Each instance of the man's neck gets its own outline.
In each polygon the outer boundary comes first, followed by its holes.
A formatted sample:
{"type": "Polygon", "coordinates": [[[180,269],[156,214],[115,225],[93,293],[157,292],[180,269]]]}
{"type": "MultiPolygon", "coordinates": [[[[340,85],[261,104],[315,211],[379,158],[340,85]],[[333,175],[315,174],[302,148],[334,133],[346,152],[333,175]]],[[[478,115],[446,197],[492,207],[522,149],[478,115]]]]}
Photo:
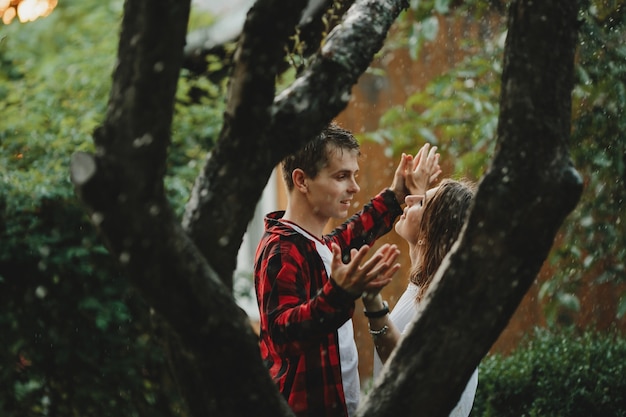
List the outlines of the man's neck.
{"type": "Polygon", "coordinates": [[[321,239],[324,233],[324,230],[329,220],[330,219],[324,219],[306,210],[299,210],[289,205],[288,206],[282,219],[297,225],[314,236],[321,239]]]}

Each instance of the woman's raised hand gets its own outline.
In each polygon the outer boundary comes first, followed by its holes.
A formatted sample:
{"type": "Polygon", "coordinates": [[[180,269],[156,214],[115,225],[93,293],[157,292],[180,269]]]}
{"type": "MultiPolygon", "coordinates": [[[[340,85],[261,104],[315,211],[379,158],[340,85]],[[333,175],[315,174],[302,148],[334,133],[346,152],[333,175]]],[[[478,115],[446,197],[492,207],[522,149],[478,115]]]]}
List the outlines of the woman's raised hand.
{"type": "Polygon", "coordinates": [[[437,179],[442,171],[438,161],[440,156],[437,152],[437,146],[431,146],[427,142],[418,152],[414,158],[411,165],[407,171],[405,177],[405,184],[411,194],[424,195],[426,192],[437,179]]]}

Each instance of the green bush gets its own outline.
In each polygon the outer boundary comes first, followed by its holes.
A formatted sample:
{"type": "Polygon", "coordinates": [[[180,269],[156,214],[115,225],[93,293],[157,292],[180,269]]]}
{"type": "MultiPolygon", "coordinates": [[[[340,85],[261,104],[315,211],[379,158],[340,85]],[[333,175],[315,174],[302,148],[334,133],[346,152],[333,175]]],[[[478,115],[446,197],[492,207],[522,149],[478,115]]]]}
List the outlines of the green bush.
{"type": "Polygon", "coordinates": [[[472,413],[472,417],[536,417],[601,417],[626,416],[626,339],[612,335],[587,332],[576,334],[572,331],[553,331],[539,329],[509,356],[497,355],[488,356],[479,366],[479,384],[472,413]]]}
{"type": "MultiPolygon", "coordinates": [[[[69,160],[74,151],[93,151],[92,131],[104,118],[116,54],[117,36],[123,1],[65,0],[47,17],[25,25],[16,22],[2,27],[0,38],[0,110],[3,116],[0,128],[0,317],[0,417],[73,416],[133,416],[169,417],[186,415],[172,378],[163,347],[149,307],[119,271],[97,235],[84,209],[76,198],[69,176],[69,160]]],[[[190,79],[182,75],[178,92],[170,158],[165,182],[169,198],[177,213],[181,213],[203,157],[210,148],[219,131],[222,109],[216,96],[222,93],[221,86],[215,86],[200,78],[190,79]],[[191,102],[185,93],[192,88],[202,88],[207,95],[191,102]]]]}

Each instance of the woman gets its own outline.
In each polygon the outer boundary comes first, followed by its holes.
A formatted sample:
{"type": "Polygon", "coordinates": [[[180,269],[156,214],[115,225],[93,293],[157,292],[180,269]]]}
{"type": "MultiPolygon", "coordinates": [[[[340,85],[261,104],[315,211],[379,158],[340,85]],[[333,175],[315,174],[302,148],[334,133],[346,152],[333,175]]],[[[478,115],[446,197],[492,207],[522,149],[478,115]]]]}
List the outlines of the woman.
{"type": "MultiPolygon", "coordinates": [[[[370,329],[376,348],[374,375],[376,377],[398,341],[402,332],[413,319],[417,311],[417,304],[421,301],[442,261],[458,237],[467,216],[474,192],[474,185],[467,181],[443,180],[440,185],[427,191],[425,195],[410,195],[405,198],[406,206],[403,214],[395,225],[396,232],[409,243],[411,265],[411,269],[408,287],[390,314],[388,307],[379,294],[368,294],[363,298],[370,329]]],[[[467,385],[458,403],[449,416],[467,417],[471,410],[478,381],[476,370],[467,385]]]]}

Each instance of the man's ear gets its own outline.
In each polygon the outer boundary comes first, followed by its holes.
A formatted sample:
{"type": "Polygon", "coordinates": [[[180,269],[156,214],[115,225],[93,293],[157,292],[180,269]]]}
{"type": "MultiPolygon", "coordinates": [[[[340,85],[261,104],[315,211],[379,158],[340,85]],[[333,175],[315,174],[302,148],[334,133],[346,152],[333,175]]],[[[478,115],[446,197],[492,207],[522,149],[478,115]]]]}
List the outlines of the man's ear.
{"type": "Polygon", "coordinates": [[[308,177],[302,169],[297,168],[292,171],[292,179],[294,186],[294,188],[303,193],[308,192],[308,177]]]}

